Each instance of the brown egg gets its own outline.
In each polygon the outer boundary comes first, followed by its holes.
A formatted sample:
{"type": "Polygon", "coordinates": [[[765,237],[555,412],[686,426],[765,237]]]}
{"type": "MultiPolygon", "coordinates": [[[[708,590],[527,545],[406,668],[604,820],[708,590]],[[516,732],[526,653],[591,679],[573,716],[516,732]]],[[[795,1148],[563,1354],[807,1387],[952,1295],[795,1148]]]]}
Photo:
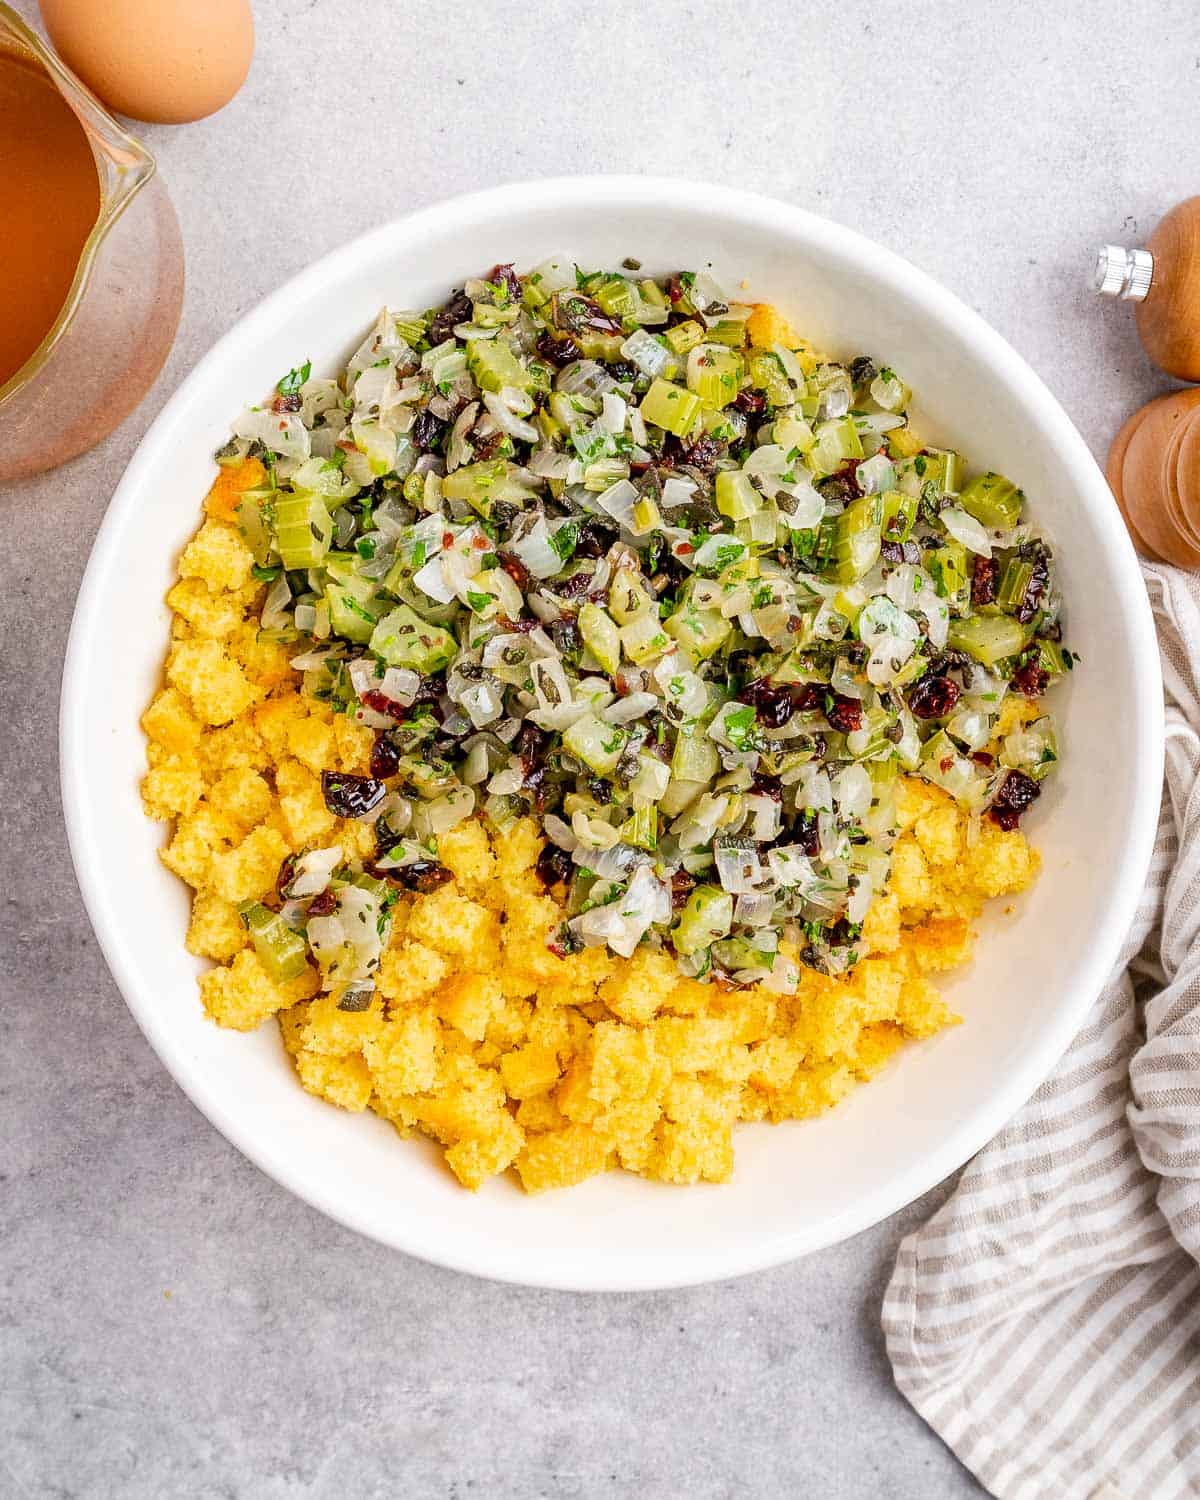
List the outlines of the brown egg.
{"type": "Polygon", "coordinates": [[[218,110],[234,96],[245,79],[253,55],[254,33],[249,0],[40,0],[45,27],[62,59],[113,110],[138,120],[156,123],[180,123],[200,119],[218,110]]]}

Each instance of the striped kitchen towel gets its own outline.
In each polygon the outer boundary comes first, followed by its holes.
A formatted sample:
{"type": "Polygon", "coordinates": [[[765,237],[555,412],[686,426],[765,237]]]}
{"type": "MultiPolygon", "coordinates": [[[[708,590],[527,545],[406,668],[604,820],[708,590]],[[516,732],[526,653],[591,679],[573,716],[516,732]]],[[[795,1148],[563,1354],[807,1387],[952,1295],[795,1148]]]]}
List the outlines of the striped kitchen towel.
{"type": "Polygon", "coordinates": [[[1144,566],[1158,628],[1166,690],[1166,788],[1155,853],[1144,897],[1118,969],[1089,1021],[1053,1075],[1014,1121],[968,1165],[953,1196],[926,1225],[903,1240],[884,1304],[883,1324],[896,1382],[909,1401],[998,1500],[1168,1500],[1200,1494],[1200,782],[1200,582],[1164,566],[1144,566]]]}

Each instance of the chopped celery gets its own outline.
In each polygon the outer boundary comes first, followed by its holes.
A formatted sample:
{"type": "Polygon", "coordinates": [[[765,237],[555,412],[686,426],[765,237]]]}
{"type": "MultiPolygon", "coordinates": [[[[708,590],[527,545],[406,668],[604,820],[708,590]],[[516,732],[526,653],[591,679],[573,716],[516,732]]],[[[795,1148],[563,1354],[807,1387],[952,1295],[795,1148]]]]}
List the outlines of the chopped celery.
{"type": "Polygon", "coordinates": [[[598,775],[606,776],[616,768],[627,738],[624,728],[603,721],[594,714],[588,713],[569,727],[563,734],[563,745],[566,750],[598,775]]]}
{"type": "Polygon", "coordinates": [[[962,650],[985,666],[991,666],[1007,657],[1015,655],[1023,648],[1026,638],[1025,628],[1012,617],[1000,616],[976,616],[950,621],[948,643],[954,649],[962,650]]]}
{"type": "Polygon", "coordinates": [[[959,494],[960,506],[986,527],[1005,530],[1015,527],[1019,521],[1024,497],[1022,491],[1002,475],[989,471],[971,480],[959,494]]]}
{"type": "Polygon", "coordinates": [[[662,623],[665,631],[690,653],[703,659],[710,657],[722,646],[732,633],[732,623],[723,617],[717,609],[698,609],[689,603],[684,603],[662,623]]]}
{"type": "Polygon", "coordinates": [[[639,282],[639,290],[642,301],[658,308],[668,308],[668,299],[664,291],[653,279],[647,278],[639,282]]]}
{"type": "Polygon", "coordinates": [[[326,585],[325,598],[328,606],[331,629],[336,634],[362,644],[368,643],[377,624],[389,606],[377,597],[374,586],[369,580],[350,576],[342,580],[332,580],[326,585]]]}
{"type": "Polygon", "coordinates": [[[653,612],[657,619],[657,610],[653,599],[644,584],[641,574],[628,567],[620,567],[615,573],[608,592],[608,608],[612,616],[619,624],[623,625],[646,613],[653,612]]]}
{"type": "Polygon", "coordinates": [[[734,520],[743,520],[753,515],[762,507],[763,497],[753,484],[749,475],[739,470],[720,470],[716,477],[715,493],[717,508],[721,513],[734,520]]]}
{"type": "Polygon", "coordinates": [[[892,428],[885,437],[889,456],[898,461],[910,459],[921,453],[923,442],[910,428],[892,428]]]}
{"type": "Polygon", "coordinates": [[[616,672],[620,664],[621,652],[621,636],[617,625],[606,611],[593,603],[588,602],[579,610],[578,626],[584,642],[603,670],[610,676],[616,672]]]}
{"type": "Polygon", "coordinates": [[[533,388],[535,381],[529,370],[520,360],[504,337],[498,336],[492,339],[471,340],[467,344],[467,366],[472,376],[481,389],[495,393],[506,387],[527,391],[533,388]]]}
{"type": "Polygon", "coordinates": [[[737,396],[744,372],[743,362],[739,354],[721,345],[701,344],[689,353],[687,369],[687,384],[689,389],[697,394],[706,407],[720,409],[730,404],[737,396]]]}
{"type": "Polygon", "coordinates": [[[383,658],[390,666],[411,668],[425,675],[447,667],[459,650],[453,635],[443,627],[429,623],[407,604],[399,604],[378,622],[370,636],[369,646],[372,653],[383,658]]]}
{"type": "Polygon", "coordinates": [[[271,979],[279,983],[287,983],[301,976],[308,967],[307,945],[303,936],[287,926],[282,917],[261,902],[244,902],[239,908],[239,913],[250,932],[256,955],[271,979]]]}
{"type": "Polygon", "coordinates": [[[572,336],[585,358],[601,361],[616,361],[622,358],[621,345],[625,337],[624,333],[606,334],[589,328],[585,328],[574,332],[572,336]]]}
{"type": "Polygon", "coordinates": [[[237,507],[236,516],[239,531],[259,566],[265,566],[269,561],[273,549],[270,530],[265,512],[277,495],[276,491],[251,489],[243,491],[237,507]]]}
{"type": "Polygon", "coordinates": [[[910,538],[918,514],[919,502],[917,497],[897,490],[888,490],[882,493],[883,507],[882,531],[884,540],[901,544],[910,538]]]}
{"type": "Polygon", "coordinates": [[[641,403],[640,409],[643,419],[678,436],[683,436],[689,432],[700,412],[701,402],[697,394],[658,377],[652,383],[641,403]]]}
{"type": "Polygon", "coordinates": [[[1053,675],[1059,675],[1072,669],[1072,664],[1058,643],[1043,639],[1038,639],[1035,644],[1038,653],[1037,666],[1053,675]]]}
{"type": "Polygon", "coordinates": [[[655,501],[649,495],[642,495],[634,505],[629,524],[630,532],[636,536],[644,536],[659,529],[662,524],[661,514],[655,501]]]}
{"type": "Polygon", "coordinates": [[[710,885],[698,885],[692,892],[672,932],[672,941],[677,951],[685,955],[695,953],[728,934],[733,923],[733,896],[719,887],[710,885]]]}
{"type": "Polygon", "coordinates": [[[705,329],[699,321],[689,320],[664,331],[664,336],[671,348],[678,354],[687,354],[705,339],[705,329]]]}
{"type": "Polygon", "coordinates": [[[753,354],[749,362],[749,384],[751,388],[764,391],[769,404],[774,407],[786,407],[792,405],[794,398],[793,388],[786,375],[777,355],[766,351],[753,354]]]}
{"type": "Polygon", "coordinates": [[[815,430],[815,443],[806,456],[806,461],[813,472],[819,476],[832,474],[851,459],[860,459],[864,456],[861,439],[852,417],[846,416],[820,423],[815,430]]]}
{"type": "Polygon", "coordinates": [[[635,316],[639,303],[639,299],[635,290],[631,283],[623,278],[613,277],[601,283],[594,293],[595,300],[605,312],[614,317],[621,319],[635,316]]]}
{"type": "Polygon", "coordinates": [[[864,496],[851,502],[834,521],[831,574],[840,583],[853,583],[867,574],[880,556],[881,534],[878,522],[879,508],[875,496],[864,496]]]}
{"type": "Polygon", "coordinates": [[[289,570],[314,567],[322,561],[329,549],[333,533],[333,523],[327,506],[318,495],[282,496],[275,504],[275,528],[276,546],[284,567],[289,570]]]}
{"type": "Polygon", "coordinates": [[[446,476],[442,483],[443,492],[447,498],[467,501],[485,519],[490,517],[493,506],[499,502],[509,505],[522,506],[531,498],[530,492],[516,479],[514,466],[505,459],[493,459],[466,465],[446,476]]]}
{"type": "Polygon", "coordinates": [[[657,809],[654,805],[635,810],[618,829],[623,842],[650,852],[657,849],[657,809]]]}
{"type": "Polygon", "coordinates": [[[622,646],[629,659],[640,666],[655,660],[666,652],[670,645],[670,638],[666,632],[665,623],[659,620],[657,611],[639,616],[621,628],[620,633],[622,646]]]}
{"type": "Polygon", "coordinates": [[[937,594],[943,598],[952,598],[960,592],[968,578],[967,552],[963,544],[949,539],[940,547],[929,547],[924,550],[923,557],[924,567],[933,580],[937,594]]]}
{"type": "Polygon", "coordinates": [[[678,733],[672,756],[671,773],[673,780],[708,784],[717,774],[721,768],[720,756],[715,744],[704,729],[697,726],[684,726],[678,733]]]}
{"type": "Polygon", "coordinates": [[[808,453],[814,445],[816,440],[815,435],[809,423],[790,412],[775,422],[772,435],[773,441],[784,449],[787,454],[797,453],[801,455],[808,453]]]}
{"type": "Polygon", "coordinates": [[[996,595],[996,603],[1006,609],[1018,609],[1024,604],[1027,592],[1034,575],[1033,563],[1015,557],[1006,564],[996,595]]]}

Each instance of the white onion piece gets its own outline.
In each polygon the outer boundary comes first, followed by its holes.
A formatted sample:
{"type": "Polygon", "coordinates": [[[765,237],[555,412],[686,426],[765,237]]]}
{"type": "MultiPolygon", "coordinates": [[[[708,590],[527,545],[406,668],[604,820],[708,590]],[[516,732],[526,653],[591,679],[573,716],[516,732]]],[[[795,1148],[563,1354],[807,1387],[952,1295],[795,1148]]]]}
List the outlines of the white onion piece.
{"type": "Polygon", "coordinates": [[[232,425],[233,436],[259,441],[267,448],[287,458],[302,461],[310,456],[311,449],[309,433],[298,413],[279,413],[263,409],[242,412],[232,425]]]}
{"type": "Polygon", "coordinates": [[[287,612],[287,606],[291,604],[292,596],[286,574],[281,573],[272,584],[265,597],[261,612],[261,624],[266,629],[278,629],[286,627],[290,622],[287,612]]]}
{"type": "Polygon", "coordinates": [[[860,821],[869,811],[872,798],[872,783],[870,775],[861,764],[851,763],[843,768],[833,779],[832,784],[834,798],[841,816],[849,821],[860,821]]]}
{"type": "Polygon", "coordinates": [[[505,404],[497,394],[486,392],[482,398],[488,411],[502,431],[515,438],[528,443],[539,442],[540,434],[537,428],[515,415],[505,404]]]}
{"type": "Polygon", "coordinates": [[[970,551],[985,558],[990,558],[992,554],[991,542],[986,530],[980,522],[959,507],[951,506],[939,512],[939,518],[946,531],[970,551]]]}
{"type": "Polygon", "coordinates": [[[563,569],[563,560],[553,546],[545,518],[540,514],[528,532],[509,543],[507,549],[517,556],[532,576],[540,580],[548,579],[563,569]]]}
{"type": "Polygon", "coordinates": [[[363,656],[351,661],[348,666],[348,674],[356,694],[361,698],[367,691],[382,690],[382,679],[377,673],[371,661],[363,656]]]}
{"type": "Polygon", "coordinates": [[[429,597],[442,604],[452,603],[456,596],[456,590],[448,584],[441,556],[434,556],[413,575],[413,584],[429,597]]]}
{"type": "Polygon", "coordinates": [[[621,345],[621,353],[645,375],[653,378],[664,374],[670,365],[676,362],[676,357],[654,337],[639,328],[628,336],[621,345]]]}
{"type": "Polygon", "coordinates": [[[764,873],[757,851],[751,846],[720,844],[714,850],[715,865],[721,886],[732,894],[752,893],[763,885],[764,873]]]}
{"type": "Polygon", "coordinates": [[[614,392],[605,392],[602,398],[602,408],[599,423],[604,429],[615,436],[623,433],[626,425],[628,406],[624,399],[614,392]]]}
{"type": "Polygon", "coordinates": [[[793,960],[781,955],[776,955],[770,973],[760,982],[763,988],[774,993],[785,994],[795,994],[799,984],[800,972],[798,964],[793,960]]]}
{"type": "Polygon", "coordinates": [[[641,717],[658,705],[658,699],[652,694],[644,692],[635,692],[623,698],[619,698],[603,710],[602,715],[603,719],[614,724],[625,724],[641,717]]]}
{"type": "Polygon", "coordinates": [[[296,866],[296,874],[290,885],[290,894],[296,898],[305,898],[317,895],[327,889],[333,870],[344,859],[340,845],[310,850],[300,856],[296,866]]]}
{"type": "Polygon", "coordinates": [[[386,697],[405,706],[411,705],[420,689],[421,683],[420,675],[411,669],[390,667],[384,673],[380,689],[386,697]]]}
{"type": "Polygon", "coordinates": [[[569,853],[573,852],[579,845],[579,841],[576,837],[567,823],[561,818],[554,814],[547,814],[543,820],[543,829],[550,842],[569,853]]]}
{"type": "Polygon", "coordinates": [[[663,485],[661,496],[661,506],[668,509],[691,503],[697,489],[695,481],[677,476],[673,476],[666,479],[663,485]]]}
{"type": "Polygon", "coordinates": [[[774,913],[775,897],[769,893],[744,892],[738,895],[734,910],[734,922],[753,928],[765,927],[771,920],[774,913]]]}
{"type": "Polygon", "coordinates": [[[630,529],[633,518],[632,511],[639,497],[636,487],[627,479],[620,479],[595,498],[598,506],[626,529],[630,529]]]}
{"type": "Polygon", "coordinates": [[[322,648],[298,655],[290,660],[289,664],[293,669],[306,672],[319,669],[331,660],[337,660],[337,652],[332,648],[322,648]]]}

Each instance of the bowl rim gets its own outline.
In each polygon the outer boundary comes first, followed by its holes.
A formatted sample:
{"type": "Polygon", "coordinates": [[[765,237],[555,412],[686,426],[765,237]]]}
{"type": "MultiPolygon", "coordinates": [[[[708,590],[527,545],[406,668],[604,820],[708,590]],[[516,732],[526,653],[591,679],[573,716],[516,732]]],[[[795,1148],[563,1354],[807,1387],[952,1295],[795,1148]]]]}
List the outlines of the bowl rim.
{"type": "Polygon", "coordinates": [[[723,1280],[781,1264],[848,1238],[903,1208],[955,1171],[997,1134],[1046,1079],[1075,1036],[1113,969],[1138,904],[1150,862],[1157,824],[1164,750],[1161,669],[1151,610],[1134,552],[1097,461],[1055,397],[1013,347],[979,315],[927,273],[853,229],[768,196],[683,179],[603,175],[538,179],[455,195],[369,230],[307,266],[237,319],[196,363],[149,426],[121,477],[98,531],[79,590],[65,655],[60,702],[60,776],[68,843],[83,900],[103,956],[134,1018],[175,1081],[210,1122],[256,1166],[313,1207],[359,1233],[431,1263],[501,1282],[580,1291],[653,1290],[723,1280]],[[936,320],[1029,404],[1037,403],[1042,424],[1087,506],[1101,542],[1129,589],[1124,619],[1140,697],[1128,706],[1138,725],[1139,773],[1131,796],[1129,845],[1100,913],[1093,945],[1079,970],[1069,999],[1029,1046],[1025,1058],[970,1115],[950,1126],[937,1146],[839,1214],[734,1248],[691,1247],[668,1272],[656,1256],[643,1265],[632,1259],[605,1273],[581,1272],[570,1264],[528,1266],[519,1251],[494,1244],[442,1242],[436,1224],[408,1223],[401,1233],[381,1233],[361,1206],[341,1201],[330,1183],[305,1180],[281,1150],[272,1148],[223,1104],[177,1043],[167,1015],[142,989],[130,948],[117,936],[101,851],[89,825],[84,772],[88,727],[80,708],[92,626],[119,566],[118,534],[147,482],[169,459],[175,432],[187,426],[193,404],[230,352],[246,343],[294,302],[356,262],[370,259],[396,235],[454,218],[466,222],[497,208],[562,206],[636,205],[695,210],[698,203],[768,234],[782,227],[897,290],[936,320]]]}

